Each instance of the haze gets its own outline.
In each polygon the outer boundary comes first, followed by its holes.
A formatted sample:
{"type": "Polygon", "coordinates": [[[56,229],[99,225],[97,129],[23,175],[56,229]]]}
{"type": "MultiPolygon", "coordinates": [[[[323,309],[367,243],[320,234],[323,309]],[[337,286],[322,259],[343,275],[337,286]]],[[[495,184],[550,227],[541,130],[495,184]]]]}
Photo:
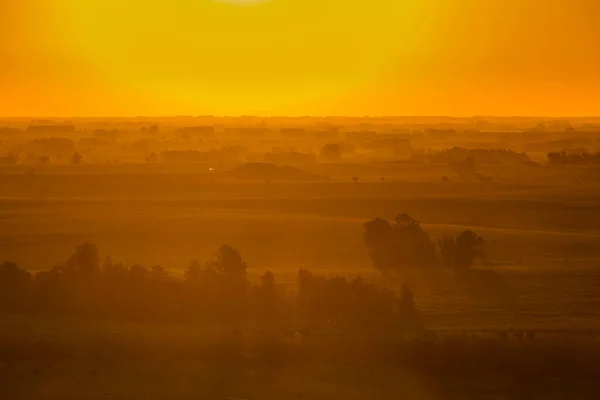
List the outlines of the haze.
{"type": "Polygon", "coordinates": [[[0,399],[415,400],[600,400],[600,53],[599,2],[590,0],[192,0],[0,0],[0,399]]]}
{"type": "Polygon", "coordinates": [[[30,1],[4,0],[0,6],[0,56],[1,116],[100,116],[209,114],[222,115],[521,115],[570,116],[598,114],[600,34],[595,18],[600,12],[598,2],[591,0],[487,0],[358,1],[310,0],[275,0],[250,6],[210,0],[146,1],[141,0],[84,2],[76,0],[30,1]]]}

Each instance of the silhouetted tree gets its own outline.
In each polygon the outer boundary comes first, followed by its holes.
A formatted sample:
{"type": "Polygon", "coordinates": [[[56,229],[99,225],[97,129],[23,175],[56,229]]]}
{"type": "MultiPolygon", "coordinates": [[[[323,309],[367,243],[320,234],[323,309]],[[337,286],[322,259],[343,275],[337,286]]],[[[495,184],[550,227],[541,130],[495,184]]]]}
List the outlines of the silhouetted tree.
{"type": "Polygon", "coordinates": [[[148,133],[153,134],[157,134],[159,133],[159,129],[158,125],[154,124],[148,128],[148,133]]]}
{"type": "Polygon", "coordinates": [[[4,264],[0,264],[0,312],[5,311],[15,312],[24,310],[29,299],[31,286],[31,275],[26,271],[21,269],[14,263],[8,262],[4,262],[4,264]]]}
{"type": "Polygon", "coordinates": [[[247,270],[247,266],[239,252],[229,245],[223,245],[215,254],[215,259],[206,265],[203,275],[205,280],[209,282],[214,282],[214,286],[216,290],[214,294],[219,310],[220,316],[230,322],[239,322],[243,316],[246,303],[247,290],[249,285],[246,276],[247,270]]]}
{"type": "Polygon", "coordinates": [[[471,267],[476,257],[484,257],[483,247],[484,243],[483,238],[468,230],[461,233],[456,239],[446,236],[438,240],[438,244],[443,263],[447,267],[451,269],[461,270],[465,270],[471,267]]]}
{"type": "Polygon", "coordinates": [[[86,274],[98,274],[100,271],[100,260],[96,246],[86,242],[81,245],[77,246],[74,254],[70,256],[67,262],[67,270],[79,272],[86,274]]]}
{"type": "Polygon", "coordinates": [[[274,275],[271,271],[266,271],[264,275],[261,278],[261,283],[260,287],[266,296],[270,298],[275,298],[277,294],[277,290],[276,283],[274,275]]]}
{"type": "Polygon", "coordinates": [[[202,273],[202,269],[201,264],[194,260],[191,262],[189,266],[184,273],[184,277],[186,281],[192,283],[196,283],[198,282],[200,278],[202,273]]]}
{"type": "Polygon", "coordinates": [[[400,312],[404,315],[410,315],[414,314],[416,310],[415,306],[414,297],[413,293],[409,286],[404,283],[401,288],[399,307],[400,312]]]}
{"type": "Polygon", "coordinates": [[[161,281],[167,278],[168,274],[163,267],[159,265],[154,265],[156,266],[153,266],[150,272],[150,278],[155,281],[161,281]]]}
{"type": "Polygon", "coordinates": [[[159,157],[157,153],[153,152],[146,156],[146,162],[151,163],[155,163],[159,162],[159,157]]]}
{"type": "Polygon", "coordinates": [[[35,275],[34,284],[35,291],[34,293],[35,311],[45,313],[61,313],[63,314],[72,312],[73,306],[73,285],[74,283],[72,279],[68,279],[71,274],[67,274],[63,268],[57,267],[51,269],[39,272],[35,275]]]}
{"type": "Polygon", "coordinates": [[[414,300],[410,291],[406,287],[399,298],[393,290],[369,284],[359,277],[351,281],[339,276],[328,278],[316,277],[308,271],[300,269],[298,276],[299,289],[298,294],[299,313],[300,319],[304,324],[310,325],[314,324],[339,325],[361,330],[379,331],[393,325],[402,326],[414,313],[414,300]]]}
{"type": "Polygon", "coordinates": [[[440,250],[441,259],[445,267],[450,268],[450,269],[454,267],[455,257],[455,242],[453,237],[449,236],[445,236],[438,240],[438,246],[440,250]]]}
{"type": "Polygon", "coordinates": [[[264,274],[257,285],[251,287],[246,278],[247,267],[240,253],[230,246],[222,246],[215,255],[215,259],[202,267],[193,261],[185,274],[185,282],[169,277],[165,269],[157,265],[149,270],[137,264],[128,269],[107,257],[101,264],[95,245],[85,243],[77,247],[65,265],[36,273],[35,279],[12,263],[0,264],[0,312],[37,313],[53,315],[118,318],[151,321],[203,321],[225,325],[239,332],[246,318],[251,318],[262,327],[278,328],[282,322],[294,319],[303,324],[304,335],[312,325],[337,326],[363,331],[385,332],[394,326],[405,327],[409,316],[414,314],[414,301],[409,288],[403,288],[399,295],[390,289],[373,285],[360,278],[349,280],[343,277],[317,277],[305,270],[300,270],[298,276],[298,308],[290,307],[289,298],[269,270],[264,274]]]}
{"type": "Polygon", "coordinates": [[[71,158],[71,163],[75,165],[76,165],[80,164],[82,160],[82,156],[78,153],[73,153],[72,157],[71,158]]]}
{"type": "Polygon", "coordinates": [[[476,174],[476,170],[475,161],[474,157],[471,156],[461,161],[455,161],[451,162],[451,165],[457,174],[462,177],[471,177],[476,174]]]}
{"type": "Polygon", "coordinates": [[[548,164],[553,167],[582,166],[586,165],[591,167],[591,166],[600,164],[600,153],[592,154],[588,154],[586,149],[576,149],[568,152],[564,151],[558,152],[551,152],[547,154],[548,164]]]}
{"type": "Polygon", "coordinates": [[[321,149],[321,155],[326,158],[332,160],[336,160],[340,158],[341,156],[341,149],[340,145],[333,143],[332,143],[324,145],[321,149]]]}
{"type": "Polygon", "coordinates": [[[475,258],[484,256],[483,248],[484,244],[484,239],[470,230],[468,230],[461,233],[457,238],[455,244],[455,256],[454,267],[461,270],[467,269],[471,267],[475,258]]]}
{"type": "Polygon", "coordinates": [[[365,223],[363,228],[364,234],[364,240],[367,246],[370,251],[369,255],[376,269],[382,270],[387,270],[392,268],[391,261],[391,257],[392,247],[394,239],[393,228],[389,221],[380,218],[376,218],[371,221],[365,223]]]}
{"type": "Polygon", "coordinates": [[[104,277],[110,281],[115,282],[120,282],[120,283],[124,281],[128,278],[129,274],[129,270],[121,263],[114,263],[110,257],[106,257],[102,269],[102,273],[104,277]]]}
{"type": "Polygon", "coordinates": [[[135,264],[130,267],[129,273],[134,282],[139,282],[143,281],[148,278],[149,274],[149,272],[145,266],[135,264]]]}
{"type": "Polygon", "coordinates": [[[554,167],[564,166],[564,156],[567,155],[563,152],[552,152],[547,155],[549,165],[553,166],[554,167]]]}
{"type": "Polygon", "coordinates": [[[422,230],[419,223],[407,214],[399,214],[392,223],[379,218],[375,219],[364,224],[364,240],[370,251],[370,256],[375,267],[380,270],[388,272],[397,271],[404,268],[427,267],[435,265],[437,261],[434,245],[429,238],[428,234],[422,230]]]}
{"type": "Polygon", "coordinates": [[[262,323],[269,325],[275,324],[280,321],[281,315],[282,303],[283,299],[276,282],[274,274],[268,270],[260,279],[260,285],[254,288],[255,304],[257,316],[262,323]]]}
{"type": "Polygon", "coordinates": [[[214,268],[219,273],[232,276],[246,276],[247,265],[242,259],[241,254],[234,248],[228,245],[222,245],[215,254],[216,259],[208,264],[209,266],[214,268]]]}

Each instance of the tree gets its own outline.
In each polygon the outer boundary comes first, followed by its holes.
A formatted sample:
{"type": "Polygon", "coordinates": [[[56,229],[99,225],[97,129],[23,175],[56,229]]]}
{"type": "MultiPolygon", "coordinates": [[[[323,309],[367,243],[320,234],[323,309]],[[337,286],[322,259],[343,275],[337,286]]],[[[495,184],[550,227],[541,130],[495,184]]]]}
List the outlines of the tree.
{"type": "Polygon", "coordinates": [[[202,268],[200,264],[195,260],[191,261],[191,262],[189,266],[184,273],[184,277],[187,283],[197,283],[200,279],[202,272],[202,268]]]}
{"type": "Polygon", "coordinates": [[[263,291],[267,297],[275,298],[277,291],[276,283],[274,275],[271,271],[266,271],[264,275],[261,278],[261,284],[260,286],[263,291]]]}
{"type": "Polygon", "coordinates": [[[121,282],[125,281],[129,274],[128,269],[121,263],[114,263],[110,257],[106,257],[102,269],[102,273],[104,277],[114,282],[121,282]]]}
{"type": "Polygon", "coordinates": [[[430,239],[428,234],[422,229],[419,222],[405,213],[398,215],[395,219],[393,226],[395,241],[392,251],[394,265],[412,268],[417,267],[429,267],[435,265],[437,261],[435,250],[435,246],[430,239]]]}
{"type": "Polygon", "coordinates": [[[74,254],[70,256],[67,262],[67,270],[91,275],[100,273],[100,258],[96,246],[86,242],[81,245],[77,246],[74,254]]]}
{"type": "Polygon", "coordinates": [[[484,239],[470,230],[462,232],[456,239],[450,236],[446,236],[438,240],[438,246],[440,250],[440,255],[445,266],[451,269],[460,270],[465,270],[471,267],[475,258],[484,256],[483,248],[484,244],[484,239]]]}
{"type": "Polygon", "coordinates": [[[222,245],[215,254],[216,259],[208,264],[209,267],[213,267],[218,273],[229,276],[240,276],[245,278],[246,276],[247,265],[243,260],[240,253],[235,249],[228,245],[222,245]]]}
{"type": "Polygon", "coordinates": [[[330,143],[325,145],[321,148],[321,155],[326,158],[332,160],[338,160],[341,156],[342,153],[341,148],[339,144],[330,143]]]}
{"type": "Polygon", "coordinates": [[[468,230],[463,232],[457,237],[455,247],[455,255],[454,268],[462,270],[467,269],[471,267],[475,258],[484,256],[483,248],[484,244],[484,239],[470,230],[468,230]]]}
{"type": "Polygon", "coordinates": [[[464,177],[471,177],[476,174],[476,168],[475,161],[474,157],[470,156],[465,159],[466,160],[461,161],[451,162],[452,167],[459,176],[464,177]]]}
{"type": "Polygon", "coordinates": [[[153,134],[158,134],[159,132],[159,128],[157,124],[152,124],[148,129],[148,133],[153,134]]]}
{"type": "Polygon", "coordinates": [[[403,284],[401,288],[399,304],[399,310],[401,314],[405,316],[410,315],[415,313],[416,307],[415,309],[414,295],[412,291],[408,285],[403,284]]]}
{"type": "Polygon", "coordinates": [[[297,283],[298,281],[298,292],[297,299],[300,318],[305,322],[310,319],[310,317],[313,311],[314,294],[317,286],[317,279],[309,270],[300,268],[298,272],[297,283]]]}
{"type": "Polygon", "coordinates": [[[363,231],[364,240],[366,245],[370,251],[369,255],[376,269],[381,270],[385,270],[391,267],[389,264],[391,252],[391,248],[393,241],[393,227],[388,221],[380,218],[376,218],[364,224],[363,231]]]}
{"type": "Polygon", "coordinates": [[[151,163],[155,163],[159,162],[159,157],[157,153],[153,152],[146,157],[146,162],[151,163]]]}
{"type": "Polygon", "coordinates": [[[429,238],[428,234],[422,230],[418,221],[412,218],[407,214],[399,214],[392,223],[386,220],[377,218],[364,224],[364,240],[370,251],[370,256],[375,267],[380,270],[390,272],[396,272],[404,268],[427,267],[432,266],[437,263],[434,245],[429,238]]]}
{"type": "Polygon", "coordinates": [[[367,283],[364,279],[358,277],[350,281],[343,277],[337,276],[328,278],[315,276],[307,270],[300,270],[298,277],[299,288],[298,295],[300,319],[304,324],[324,324],[328,326],[337,325],[351,328],[376,332],[395,326],[399,322],[403,322],[403,318],[415,314],[413,294],[408,287],[404,287],[400,297],[393,290],[367,283]]]}
{"type": "Polygon", "coordinates": [[[566,155],[564,151],[562,152],[551,152],[547,154],[548,162],[552,167],[557,167],[564,166],[564,160],[566,155]]]}
{"type": "Polygon", "coordinates": [[[229,322],[238,323],[243,317],[245,308],[247,304],[247,290],[249,285],[246,276],[247,265],[243,260],[241,255],[237,250],[230,246],[224,244],[215,254],[215,259],[207,264],[203,272],[203,279],[211,283],[213,289],[215,305],[219,318],[229,322]]]}
{"type": "Polygon", "coordinates": [[[78,153],[76,152],[75,154],[74,152],[71,158],[71,162],[73,165],[77,165],[81,163],[82,159],[82,156],[78,153]]]}
{"type": "Polygon", "coordinates": [[[134,282],[139,282],[143,281],[148,277],[149,273],[145,266],[144,266],[136,264],[130,267],[130,272],[129,270],[130,276],[134,282]]]}
{"type": "Polygon", "coordinates": [[[438,240],[438,246],[440,250],[441,259],[445,267],[451,269],[454,267],[455,255],[455,242],[453,237],[449,236],[445,236],[438,240]]]}
{"type": "Polygon", "coordinates": [[[0,311],[23,311],[27,302],[30,288],[31,288],[31,275],[26,271],[21,269],[14,263],[8,262],[4,262],[4,264],[0,264],[0,311]]]}
{"type": "Polygon", "coordinates": [[[281,316],[281,298],[274,275],[271,271],[267,271],[260,279],[260,285],[256,287],[254,291],[255,297],[255,305],[257,310],[257,314],[261,322],[264,323],[269,324],[277,322],[281,316]]]}
{"type": "Polygon", "coordinates": [[[168,274],[163,267],[159,265],[154,265],[156,266],[153,266],[150,272],[150,277],[155,281],[162,281],[166,279],[168,275],[168,274]]]}

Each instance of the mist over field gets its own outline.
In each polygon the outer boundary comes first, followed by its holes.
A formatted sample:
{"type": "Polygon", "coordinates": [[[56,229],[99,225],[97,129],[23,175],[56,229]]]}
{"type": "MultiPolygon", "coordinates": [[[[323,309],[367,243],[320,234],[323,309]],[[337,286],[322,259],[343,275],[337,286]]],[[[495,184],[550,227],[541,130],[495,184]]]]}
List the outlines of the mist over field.
{"type": "Polygon", "coordinates": [[[0,351],[0,390],[10,398],[81,398],[348,399],[469,399],[596,398],[600,392],[595,377],[600,369],[600,202],[600,118],[347,118],[175,117],[151,118],[0,119],[0,351]]]}
{"type": "Polygon", "coordinates": [[[111,399],[302,400],[600,400],[600,73],[599,0],[101,0],[0,0],[0,400],[111,399]]]}

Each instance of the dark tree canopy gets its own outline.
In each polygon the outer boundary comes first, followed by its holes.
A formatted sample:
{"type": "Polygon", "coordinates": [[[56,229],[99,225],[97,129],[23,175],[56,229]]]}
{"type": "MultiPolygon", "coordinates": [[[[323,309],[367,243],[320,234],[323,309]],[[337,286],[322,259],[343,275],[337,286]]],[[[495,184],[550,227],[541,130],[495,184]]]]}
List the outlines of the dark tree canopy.
{"type": "Polygon", "coordinates": [[[483,257],[484,254],[482,249],[484,245],[484,241],[482,237],[479,236],[470,230],[468,230],[461,233],[456,240],[455,263],[455,268],[460,269],[466,269],[471,267],[475,258],[478,257],[483,257]]]}
{"type": "Polygon", "coordinates": [[[75,253],[71,255],[67,262],[67,269],[88,274],[96,274],[100,272],[100,258],[96,246],[86,242],[76,247],[75,253]]]}
{"type": "Polygon", "coordinates": [[[370,256],[375,267],[380,270],[390,272],[410,268],[430,267],[437,263],[434,245],[426,232],[422,230],[418,221],[412,218],[407,214],[399,214],[392,223],[379,217],[364,224],[364,240],[370,251],[370,256]]]}
{"type": "Polygon", "coordinates": [[[311,272],[301,269],[298,275],[298,299],[299,317],[306,325],[338,325],[350,327],[357,326],[365,330],[377,330],[390,328],[399,323],[404,324],[409,323],[415,312],[412,293],[408,287],[403,287],[400,297],[390,289],[376,286],[367,282],[360,277],[350,280],[339,276],[328,278],[315,276],[311,272]]]}
{"type": "Polygon", "coordinates": [[[202,268],[199,262],[194,260],[192,260],[189,266],[184,273],[184,277],[187,282],[195,283],[198,282],[202,274],[202,268]]]}
{"type": "Polygon", "coordinates": [[[243,260],[241,254],[234,248],[228,245],[224,245],[219,248],[215,255],[216,259],[208,264],[218,272],[226,275],[237,276],[246,276],[247,265],[243,260]]]}
{"type": "Polygon", "coordinates": [[[458,270],[465,270],[471,267],[474,261],[477,257],[484,257],[484,253],[483,249],[484,243],[484,239],[470,230],[466,230],[459,235],[456,239],[450,236],[446,236],[438,240],[438,245],[443,263],[448,268],[458,270]]]}
{"type": "Polygon", "coordinates": [[[80,164],[82,160],[82,156],[78,153],[74,153],[71,158],[71,163],[75,165],[76,165],[80,164]]]}
{"type": "Polygon", "coordinates": [[[150,268],[135,264],[129,268],[107,257],[100,263],[96,246],[85,243],[76,248],[67,265],[38,272],[33,276],[13,263],[0,264],[0,318],[7,314],[46,315],[143,321],[180,322],[195,321],[236,330],[250,328],[275,332],[285,326],[301,326],[302,330],[340,328],[363,332],[389,332],[393,329],[405,330],[417,322],[412,292],[405,286],[400,292],[368,283],[362,278],[348,279],[340,276],[330,277],[316,276],[305,270],[300,270],[298,277],[298,290],[287,291],[284,285],[279,285],[274,274],[267,270],[254,284],[247,280],[245,263],[240,253],[230,246],[223,246],[216,252],[214,260],[202,266],[197,262],[192,262],[185,273],[185,280],[170,276],[162,266],[156,265],[150,268]]]}
{"type": "Polygon", "coordinates": [[[322,156],[328,159],[332,160],[336,160],[340,158],[342,154],[341,146],[339,144],[331,143],[327,144],[322,147],[321,152],[322,156]]]}

